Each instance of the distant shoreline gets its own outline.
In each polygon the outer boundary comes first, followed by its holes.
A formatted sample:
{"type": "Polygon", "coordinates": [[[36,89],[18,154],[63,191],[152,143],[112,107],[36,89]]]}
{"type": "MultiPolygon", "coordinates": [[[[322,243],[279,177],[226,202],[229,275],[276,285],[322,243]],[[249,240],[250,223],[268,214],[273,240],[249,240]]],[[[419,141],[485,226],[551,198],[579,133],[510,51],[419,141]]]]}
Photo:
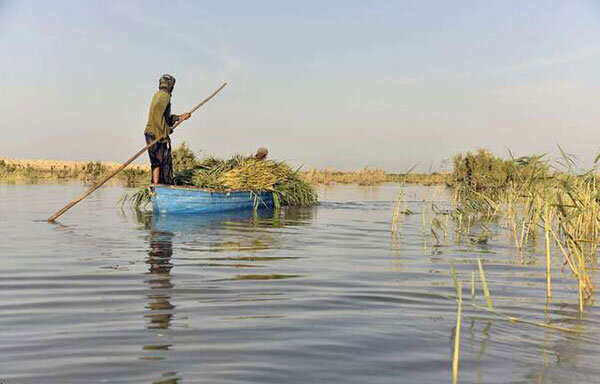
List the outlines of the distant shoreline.
{"type": "MultiPolygon", "coordinates": [[[[86,183],[92,183],[100,179],[100,177],[109,172],[117,168],[122,164],[114,162],[87,161],[73,161],[38,159],[18,159],[6,157],[0,157],[0,182],[13,184],[14,183],[59,183],[76,180],[86,183]]],[[[132,164],[115,177],[116,181],[121,182],[128,186],[136,186],[150,179],[149,172],[151,168],[147,165],[132,164]]]]}
{"type": "MultiPolygon", "coordinates": [[[[12,184],[17,183],[62,183],[70,181],[80,181],[86,183],[92,183],[98,180],[105,174],[119,167],[122,163],[102,161],[50,160],[46,159],[20,159],[5,157],[0,157],[0,183],[12,184]]],[[[367,167],[354,171],[340,171],[333,169],[321,169],[313,168],[307,171],[300,171],[307,181],[316,185],[333,185],[337,184],[348,185],[352,184],[368,186],[389,183],[401,183],[427,185],[444,185],[448,183],[450,173],[432,173],[428,174],[418,173],[403,174],[389,173],[379,169],[367,167]]],[[[150,165],[131,164],[115,177],[116,181],[132,187],[147,184],[150,178],[150,165]]]]}
{"type": "MultiPolygon", "coordinates": [[[[107,161],[90,161],[68,160],[35,159],[19,159],[0,156],[0,165],[2,162],[6,165],[21,168],[31,167],[39,170],[50,171],[54,171],[62,169],[74,169],[79,168],[83,169],[88,164],[93,163],[97,163],[101,164],[109,169],[114,169],[121,165],[122,163],[107,161]]],[[[128,168],[137,169],[148,170],[151,168],[146,164],[142,165],[138,164],[132,164],[128,166],[128,168]]]]}

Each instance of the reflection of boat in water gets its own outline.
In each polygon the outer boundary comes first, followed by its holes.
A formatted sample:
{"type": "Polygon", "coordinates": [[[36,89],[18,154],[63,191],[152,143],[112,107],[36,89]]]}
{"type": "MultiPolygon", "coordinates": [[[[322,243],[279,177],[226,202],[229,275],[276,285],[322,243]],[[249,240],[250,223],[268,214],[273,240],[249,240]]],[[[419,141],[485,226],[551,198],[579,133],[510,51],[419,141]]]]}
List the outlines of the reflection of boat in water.
{"type": "Polygon", "coordinates": [[[176,213],[181,214],[218,212],[235,210],[250,209],[260,206],[270,208],[274,206],[273,196],[271,192],[264,192],[256,193],[248,191],[217,192],[195,187],[185,186],[156,185],[151,187],[153,193],[152,200],[153,210],[158,213],[176,213]]]}
{"type": "MultiPolygon", "coordinates": [[[[189,301],[207,301],[224,300],[213,296],[213,288],[243,282],[289,279],[301,275],[293,271],[287,272],[282,265],[286,260],[297,259],[296,255],[264,252],[278,246],[283,238],[280,227],[307,225],[312,221],[316,208],[299,208],[245,210],[185,215],[155,214],[150,212],[134,211],[133,217],[123,210],[124,218],[136,220],[147,245],[146,267],[143,280],[145,286],[144,317],[146,329],[140,359],[145,360],[168,360],[172,350],[177,344],[172,328],[188,327],[188,322],[200,322],[198,312],[189,311],[189,301]],[[190,273],[197,278],[191,283],[194,288],[200,285],[206,289],[192,289],[186,276],[190,273]],[[172,276],[172,268],[181,269],[181,276],[172,276]],[[269,262],[278,262],[278,268],[271,269],[269,262]],[[184,294],[177,295],[177,288],[184,294]],[[202,268],[201,276],[198,271],[198,267],[202,268]]],[[[234,301],[243,300],[250,302],[278,299],[280,292],[265,293],[250,289],[246,292],[236,292],[234,301]]],[[[163,372],[163,382],[177,382],[178,376],[174,371],[163,372]]],[[[277,313],[263,313],[258,309],[255,315],[267,318],[282,316],[277,313]]],[[[231,317],[248,315],[245,313],[232,313],[231,317]]]]}
{"type": "Polygon", "coordinates": [[[135,212],[136,221],[144,226],[140,229],[146,230],[157,236],[157,233],[164,234],[165,238],[175,239],[178,247],[185,246],[185,252],[204,251],[216,252],[223,251],[246,252],[255,252],[272,248],[283,239],[279,229],[291,227],[301,227],[312,222],[317,207],[287,207],[283,209],[269,209],[245,210],[184,215],[157,214],[139,211],[135,212]],[[278,229],[276,232],[270,229],[278,229]]]}
{"type": "Polygon", "coordinates": [[[270,210],[260,209],[258,211],[248,210],[232,210],[224,212],[210,212],[203,214],[177,215],[163,214],[156,214],[151,217],[152,230],[183,234],[190,234],[202,229],[220,227],[230,224],[250,225],[253,220],[264,220],[272,217],[274,211],[270,210]]]}
{"type": "MultiPolygon", "coordinates": [[[[271,227],[297,226],[306,224],[313,220],[315,208],[290,207],[281,210],[264,208],[260,208],[256,210],[232,210],[221,212],[209,212],[201,214],[178,215],[164,214],[138,214],[138,222],[147,221],[146,227],[155,231],[168,232],[175,234],[186,235],[204,232],[209,229],[226,228],[271,227]]],[[[251,232],[245,231],[247,236],[251,236],[251,232]]]]}

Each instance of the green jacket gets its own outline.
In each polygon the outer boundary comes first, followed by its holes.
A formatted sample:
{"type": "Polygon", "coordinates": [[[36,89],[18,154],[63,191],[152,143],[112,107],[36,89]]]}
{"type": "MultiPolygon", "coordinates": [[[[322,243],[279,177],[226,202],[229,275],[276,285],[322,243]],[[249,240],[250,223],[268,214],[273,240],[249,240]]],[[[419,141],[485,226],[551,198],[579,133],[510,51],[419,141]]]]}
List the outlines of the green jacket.
{"type": "Polygon", "coordinates": [[[159,138],[163,141],[169,141],[170,127],[177,121],[178,115],[171,115],[171,106],[170,102],[171,98],[171,94],[166,91],[161,89],[155,93],[152,99],[149,111],[148,121],[144,133],[153,135],[155,138],[159,138]]]}

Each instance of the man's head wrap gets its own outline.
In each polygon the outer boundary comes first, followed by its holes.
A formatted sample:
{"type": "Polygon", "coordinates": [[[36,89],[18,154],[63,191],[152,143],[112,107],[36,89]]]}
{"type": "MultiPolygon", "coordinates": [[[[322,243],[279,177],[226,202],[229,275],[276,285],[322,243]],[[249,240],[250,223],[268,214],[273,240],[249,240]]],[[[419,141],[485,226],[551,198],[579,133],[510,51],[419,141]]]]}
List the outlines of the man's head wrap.
{"type": "Polygon", "coordinates": [[[268,154],[268,152],[267,148],[263,147],[259,147],[257,151],[254,157],[255,157],[255,159],[261,160],[266,158],[268,154]]]}
{"type": "Polygon", "coordinates": [[[257,154],[269,155],[268,154],[268,149],[265,147],[259,147],[257,150],[257,154]]]}
{"type": "Polygon", "coordinates": [[[176,81],[174,77],[168,74],[163,74],[159,80],[159,89],[164,90],[170,93],[173,89],[176,81]]]}

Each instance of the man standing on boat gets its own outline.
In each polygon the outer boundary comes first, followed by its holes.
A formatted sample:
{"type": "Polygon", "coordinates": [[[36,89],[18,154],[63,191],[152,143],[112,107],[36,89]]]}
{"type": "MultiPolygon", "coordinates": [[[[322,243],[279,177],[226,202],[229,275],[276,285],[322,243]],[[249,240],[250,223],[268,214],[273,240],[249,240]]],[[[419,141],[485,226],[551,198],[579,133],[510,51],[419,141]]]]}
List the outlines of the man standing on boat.
{"type": "Polygon", "coordinates": [[[152,174],[151,181],[154,184],[173,184],[172,158],[171,153],[171,146],[169,134],[172,133],[172,127],[177,121],[189,119],[190,115],[188,112],[181,115],[171,115],[171,96],[175,83],[175,78],[168,74],[164,74],[159,80],[159,89],[154,95],[150,107],[148,121],[145,130],[145,137],[147,145],[159,137],[158,142],[148,149],[151,165],[152,174]]]}

